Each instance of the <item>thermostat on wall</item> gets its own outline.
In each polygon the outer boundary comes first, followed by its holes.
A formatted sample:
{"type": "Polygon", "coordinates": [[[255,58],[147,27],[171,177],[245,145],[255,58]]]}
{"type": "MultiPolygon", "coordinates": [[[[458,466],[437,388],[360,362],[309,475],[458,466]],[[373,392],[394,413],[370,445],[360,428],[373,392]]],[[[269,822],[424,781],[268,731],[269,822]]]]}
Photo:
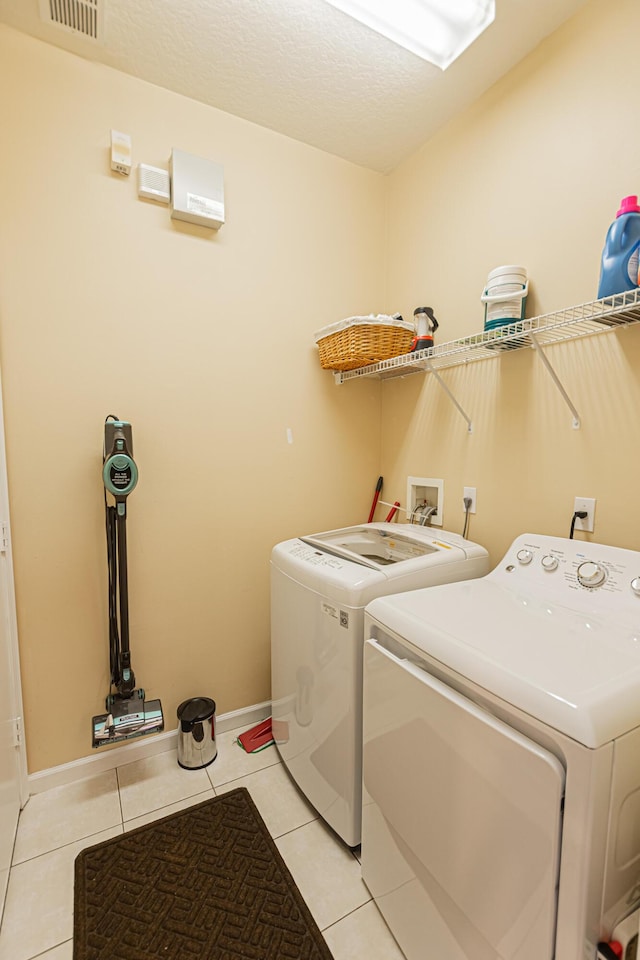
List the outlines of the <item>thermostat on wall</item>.
{"type": "Polygon", "coordinates": [[[132,150],[131,138],[128,134],[111,129],[111,169],[116,172],[128,176],[131,170],[132,150]]]}
{"type": "Polygon", "coordinates": [[[170,165],[171,183],[171,218],[217,229],[224,224],[224,205],[223,166],[215,162],[195,156],[174,148],[171,153],[170,165]]]}

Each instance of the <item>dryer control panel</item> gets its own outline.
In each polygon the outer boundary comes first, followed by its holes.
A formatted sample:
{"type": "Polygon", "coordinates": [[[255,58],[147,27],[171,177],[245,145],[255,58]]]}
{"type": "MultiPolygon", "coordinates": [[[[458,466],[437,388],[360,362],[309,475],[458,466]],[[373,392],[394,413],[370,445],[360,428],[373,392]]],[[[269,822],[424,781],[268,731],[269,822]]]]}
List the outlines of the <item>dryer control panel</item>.
{"type": "Polygon", "coordinates": [[[532,534],[525,534],[515,540],[498,566],[490,575],[493,579],[502,580],[511,587],[521,583],[523,588],[544,596],[551,602],[558,602],[581,608],[590,604],[596,596],[600,597],[597,607],[602,612],[627,609],[635,616],[640,613],[640,553],[611,546],[532,534]]]}

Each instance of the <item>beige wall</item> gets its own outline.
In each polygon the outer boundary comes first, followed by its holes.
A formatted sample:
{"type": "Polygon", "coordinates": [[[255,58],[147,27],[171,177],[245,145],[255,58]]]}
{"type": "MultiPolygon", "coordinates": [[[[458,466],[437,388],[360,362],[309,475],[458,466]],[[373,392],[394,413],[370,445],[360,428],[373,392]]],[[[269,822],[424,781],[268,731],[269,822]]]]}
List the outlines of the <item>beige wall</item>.
{"type": "Polygon", "coordinates": [[[90,717],[102,710],[108,687],[106,576],[101,472],[103,420],[110,412],[131,421],[141,481],[129,501],[129,559],[133,666],[149,697],[162,697],[168,728],[174,725],[176,705],[186,696],[212,695],[220,713],[269,699],[269,556],[272,545],[288,537],[366,519],[380,459],[380,386],[370,381],[344,392],[318,364],[313,332],[347,315],[381,309],[385,178],[218,111],[57,50],[0,25],[0,336],[19,629],[30,772],[90,754],[90,717]],[[166,167],[172,146],[224,164],[227,222],[219,233],[171,221],[166,207],[137,200],[135,179],[110,173],[107,147],[111,127],[132,135],[135,160],[166,167]]]}
{"type": "Polygon", "coordinates": [[[318,366],[311,335],[317,328],[351,313],[382,309],[410,314],[418,304],[432,304],[440,321],[439,343],[482,329],[481,293],[489,270],[502,263],[524,263],[532,280],[528,316],[596,298],[601,246],[621,196],[640,190],[640,133],[634,121],[639,75],[632,0],[596,0],[480,100],[387,179],[210,108],[85,62],[0,27],[0,337],[29,764],[31,772],[89,754],[90,717],[100,710],[107,687],[106,593],[100,472],[103,418],[110,412],[131,420],[141,480],[129,503],[133,664],[149,695],[162,697],[169,726],[183,696],[213,695],[221,713],[269,698],[268,558],[272,544],[289,536],[366,518],[376,476],[385,475],[384,498],[404,501],[407,474],[445,479],[445,527],[462,530],[462,487],[477,486],[479,507],[469,532],[498,559],[513,537],[526,530],[567,535],[575,495],[597,497],[595,540],[639,548],[637,418],[640,396],[640,327],[549,349],[548,356],[583,418],[580,431],[539,359],[529,350],[442,373],[473,421],[473,434],[433,378],[420,375],[382,384],[368,380],[338,386],[318,366]],[[228,222],[218,234],[170,222],[166,208],[136,200],[135,182],[109,173],[106,147],[111,126],[132,134],[136,160],[165,166],[172,145],[224,163],[228,222]]]}
{"type": "MultiPolygon", "coordinates": [[[[639,89],[640,65],[633,28],[638,9],[632,0],[596,1],[575,17],[389,178],[389,297],[391,307],[409,315],[416,305],[431,304],[441,324],[436,336],[440,343],[483,330],[481,296],[489,270],[501,264],[516,263],[527,266],[532,285],[527,317],[596,299],[602,245],[622,196],[640,192],[640,133],[631,91],[639,89]]],[[[433,377],[420,375],[383,384],[382,469],[389,496],[404,497],[407,474],[445,479],[445,527],[461,532],[463,486],[477,487],[477,514],[471,518],[470,537],[486,545],[497,563],[514,536],[529,531],[568,536],[575,496],[597,497],[595,532],[586,538],[640,550],[639,447],[640,327],[549,348],[546,354],[582,418],[581,430],[572,429],[572,415],[533,349],[443,372],[442,377],[473,421],[473,434],[433,377]]]]}

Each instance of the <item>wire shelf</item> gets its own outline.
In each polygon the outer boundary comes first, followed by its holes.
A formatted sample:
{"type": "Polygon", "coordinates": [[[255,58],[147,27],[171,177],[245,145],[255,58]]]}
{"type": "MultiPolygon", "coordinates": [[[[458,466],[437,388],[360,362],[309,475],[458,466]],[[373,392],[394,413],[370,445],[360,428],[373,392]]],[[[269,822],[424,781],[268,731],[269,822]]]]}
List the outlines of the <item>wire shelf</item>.
{"type": "Polygon", "coordinates": [[[353,370],[335,373],[336,382],[341,383],[361,377],[373,377],[385,379],[436,370],[498,356],[505,352],[530,347],[538,347],[610,331],[615,328],[640,322],[640,289],[631,291],[510,324],[495,330],[444,343],[422,351],[406,354],[353,370]]]}

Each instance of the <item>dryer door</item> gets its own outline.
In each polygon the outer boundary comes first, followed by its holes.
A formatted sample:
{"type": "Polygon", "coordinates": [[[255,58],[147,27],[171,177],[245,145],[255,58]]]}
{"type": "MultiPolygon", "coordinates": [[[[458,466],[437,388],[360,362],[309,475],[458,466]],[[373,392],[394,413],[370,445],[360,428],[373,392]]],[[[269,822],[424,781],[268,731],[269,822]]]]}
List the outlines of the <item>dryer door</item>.
{"type": "Polygon", "coordinates": [[[565,772],[556,758],[414,664],[393,655],[371,639],[365,645],[364,694],[364,785],[362,855],[363,877],[408,960],[422,960],[426,955],[449,960],[551,960],[554,953],[557,882],[565,772]]]}

